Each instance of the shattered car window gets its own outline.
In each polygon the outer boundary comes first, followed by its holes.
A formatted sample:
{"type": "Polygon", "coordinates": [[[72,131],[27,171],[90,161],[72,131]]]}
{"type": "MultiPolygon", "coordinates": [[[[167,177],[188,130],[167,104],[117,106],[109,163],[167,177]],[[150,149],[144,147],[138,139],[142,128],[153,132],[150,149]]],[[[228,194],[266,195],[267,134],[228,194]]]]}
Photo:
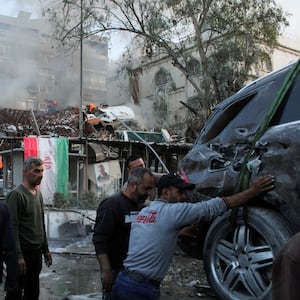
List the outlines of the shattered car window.
{"type": "Polygon", "coordinates": [[[300,95],[300,75],[298,75],[292,87],[286,96],[286,98],[283,102],[279,108],[277,113],[274,118],[271,125],[282,124],[289,122],[296,121],[300,119],[299,99],[300,95]]]}

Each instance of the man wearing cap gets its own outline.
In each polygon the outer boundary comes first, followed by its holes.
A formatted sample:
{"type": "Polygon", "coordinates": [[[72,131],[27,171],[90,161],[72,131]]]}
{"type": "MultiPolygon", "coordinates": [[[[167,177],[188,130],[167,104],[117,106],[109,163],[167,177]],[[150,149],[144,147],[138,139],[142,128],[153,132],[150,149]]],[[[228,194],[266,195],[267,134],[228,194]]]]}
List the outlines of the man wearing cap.
{"type": "Polygon", "coordinates": [[[160,284],[168,270],[176,245],[179,232],[183,227],[203,221],[208,221],[213,219],[220,215],[229,209],[243,204],[262,193],[271,189],[274,187],[274,178],[268,175],[256,179],[248,189],[232,196],[224,198],[218,197],[206,201],[194,203],[187,203],[185,191],[194,188],[194,184],[185,182],[179,175],[174,173],[162,176],[157,183],[158,194],[158,198],[152,201],[150,205],[142,209],[133,223],[131,229],[128,254],[124,262],[124,271],[120,271],[113,286],[113,300],[144,300],[148,299],[155,300],[160,298],[160,284]]]}

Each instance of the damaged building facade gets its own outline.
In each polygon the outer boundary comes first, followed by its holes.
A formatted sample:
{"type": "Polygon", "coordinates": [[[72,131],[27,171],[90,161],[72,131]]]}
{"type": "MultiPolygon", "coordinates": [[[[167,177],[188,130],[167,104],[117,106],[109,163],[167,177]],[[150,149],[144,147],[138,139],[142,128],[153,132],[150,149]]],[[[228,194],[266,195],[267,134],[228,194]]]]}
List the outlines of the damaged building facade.
{"type": "MultiPolygon", "coordinates": [[[[196,107],[199,100],[197,92],[187,78],[188,77],[192,78],[195,82],[201,82],[200,74],[201,72],[201,67],[199,55],[192,46],[187,48],[186,55],[191,57],[186,66],[188,72],[187,75],[175,67],[171,59],[160,49],[153,46],[151,49],[151,55],[146,55],[138,50],[135,56],[129,64],[131,70],[126,79],[121,75],[112,75],[108,79],[107,84],[108,97],[113,102],[115,98],[120,102],[126,102],[128,98],[140,106],[140,110],[142,118],[147,127],[154,128],[157,126],[163,127],[175,132],[184,137],[186,142],[193,142],[197,136],[202,125],[202,121],[194,121],[198,119],[205,119],[201,111],[194,111],[193,108],[196,107]]],[[[278,44],[271,56],[271,62],[262,69],[255,70],[254,77],[258,77],[263,75],[300,57],[300,39],[295,37],[281,36],[278,44]]]]}
{"type": "MultiPolygon", "coordinates": [[[[188,83],[183,73],[178,71],[171,63],[171,62],[160,54],[150,59],[145,57],[145,63],[143,63],[141,68],[134,69],[131,75],[126,80],[120,76],[112,76],[107,80],[108,96],[111,99],[129,99],[139,106],[140,115],[145,127],[152,128],[167,128],[172,132],[176,132],[179,136],[184,137],[187,126],[187,120],[191,119],[190,111],[182,102],[187,104],[191,102],[195,95],[195,93],[192,88],[188,83]]],[[[193,67],[193,76],[198,76],[197,71],[199,67],[199,62],[195,60],[193,67]]]]}

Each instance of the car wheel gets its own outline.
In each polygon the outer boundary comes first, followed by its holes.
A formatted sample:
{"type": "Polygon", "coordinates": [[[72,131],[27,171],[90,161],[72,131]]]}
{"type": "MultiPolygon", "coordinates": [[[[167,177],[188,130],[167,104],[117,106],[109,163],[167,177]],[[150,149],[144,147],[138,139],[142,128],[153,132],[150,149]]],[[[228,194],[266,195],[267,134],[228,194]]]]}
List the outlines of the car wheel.
{"type": "Polygon", "coordinates": [[[233,217],[231,210],[219,217],[212,223],[206,237],[204,248],[204,262],[207,278],[212,288],[220,299],[240,300],[249,299],[271,299],[271,290],[272,268],[274,258],[281,248],[292,235],[292,233],[287,224],[279,214],[269,209],[248,207],[247,209],[239,208],[235,217],[233,217]]]}

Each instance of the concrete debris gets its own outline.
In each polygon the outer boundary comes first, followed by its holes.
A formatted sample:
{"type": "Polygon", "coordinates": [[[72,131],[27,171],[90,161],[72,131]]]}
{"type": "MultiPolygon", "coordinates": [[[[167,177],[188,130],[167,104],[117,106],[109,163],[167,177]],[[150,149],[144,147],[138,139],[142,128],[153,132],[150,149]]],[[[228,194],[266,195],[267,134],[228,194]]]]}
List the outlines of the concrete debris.
{"type": "MultiPolygon", "coordinates": [[[[20,137],[32,135],[38,135],[54,137],[64,136],[71,137],[80,137],[79,118],[79,107],[68,107],[64,109],[52,111],[36,111],[9,109],[8,108],[0,109],[0,137],[20,137]]],[[[134,114],[130,108],[122,105],[116,112],[111,107],[100,109],[94,108],[92,113],[86,109],[82,110],[83,116],[82,136],[89,138],[95,138],[103,140],[116,140],[117,136],[116,131],[126,130],[129,128],[134,131],[146,131],[137,121],[134,114]],[[123,111],[119,109],[124,108],[123,111]]]]}

